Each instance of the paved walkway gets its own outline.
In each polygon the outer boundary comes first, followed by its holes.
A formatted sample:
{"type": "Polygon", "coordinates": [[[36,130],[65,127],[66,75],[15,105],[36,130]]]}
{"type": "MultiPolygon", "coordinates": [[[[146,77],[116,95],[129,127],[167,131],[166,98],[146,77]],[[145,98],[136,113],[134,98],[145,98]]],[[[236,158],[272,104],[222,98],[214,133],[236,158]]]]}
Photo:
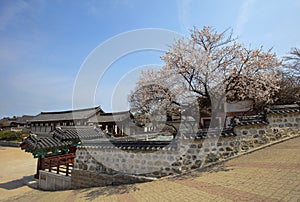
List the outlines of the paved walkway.
{"type": "MultiPolygon", "coordinates": [[[[246,155],[233,159],[204,172],[193,172],[185,176],[175,178],[160,180],[153,182],[124,186],[96,188],[50,192],[46,192],[32,189],[25,185],[23,186],[9,182],[5,182],[6,178],[0,177],[0,201],[70,201],[107,201],[111,202],[116,201],[213,201],[300,201],[300,137],[298,137],[246,155]]],[[[5,172],[10,173],[11,164],[3,164],[3,154],[12,151],[17,152],[14,147],[4,150],[0,146],[0,154],[1,170],[3,174],[3,166],[5,172]],[[10,166],[10,168],[5,167],[10,166]]],[[[20,171],[22,165],[13,165],[20,171]]],[[[20,157],[25,153],[19,149],[20,157]]],[[[32,158],[28,161],[35,163],[32,158]]]]}

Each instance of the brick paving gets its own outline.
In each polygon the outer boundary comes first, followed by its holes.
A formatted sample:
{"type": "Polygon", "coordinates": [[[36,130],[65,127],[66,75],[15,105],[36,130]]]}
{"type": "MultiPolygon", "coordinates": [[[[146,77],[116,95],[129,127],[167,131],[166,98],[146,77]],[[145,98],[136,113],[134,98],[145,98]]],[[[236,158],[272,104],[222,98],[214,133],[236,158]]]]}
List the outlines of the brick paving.
{"type": "MultiPolygon", "coordinates": [[[[205,171],[197,171],[178,177],[165,179],[147,183],[113,187],[105,187],[63,191],[47,192],[31,189],[27,189],[23,192],[4,198],[2,194],[4,186],[0,186],[0,201],[76,201],[107,201],[111,202],[116,201],[300,201],[300,137],[289,140],[237,158],[225,162],[205,171]]],[[[5,190],[8,192],[13,190],[5,190]]]]}

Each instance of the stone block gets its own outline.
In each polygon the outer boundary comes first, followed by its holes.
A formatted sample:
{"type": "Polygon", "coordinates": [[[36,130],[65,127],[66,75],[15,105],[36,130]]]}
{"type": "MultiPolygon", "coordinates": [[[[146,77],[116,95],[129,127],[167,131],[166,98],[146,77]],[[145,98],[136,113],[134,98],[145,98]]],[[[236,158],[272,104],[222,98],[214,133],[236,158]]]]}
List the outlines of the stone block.
{"type": "Polygon", "coordinates": [[[248,150],[249,150],[249,146],[245,145],[244,144],[241,148],[241,150],[245,151],[248,150]]]}
{"type": "Polygon", "coordinates": [[[171,166],[176,167],[180,167],[182,164],[179,162],[175,162],[171,164],[171,166]]]}
{"type": "Polygon", "coordinates": [[[234,150],[230,147],[226,147],[226,151],[232,151],[234,150]]]}
{"type": "Polygon", "coordinates": [[[247,130],[243,130],[242,133],[242,135],[247,135],[248,133],[248,131],[247,130]]]}
{"type": "Polygon", "coordinates": [[[184,160],[183,161],[183,165],[191,165],[192,163],[192,161],[187,159],[186,159],[184,160]]]}

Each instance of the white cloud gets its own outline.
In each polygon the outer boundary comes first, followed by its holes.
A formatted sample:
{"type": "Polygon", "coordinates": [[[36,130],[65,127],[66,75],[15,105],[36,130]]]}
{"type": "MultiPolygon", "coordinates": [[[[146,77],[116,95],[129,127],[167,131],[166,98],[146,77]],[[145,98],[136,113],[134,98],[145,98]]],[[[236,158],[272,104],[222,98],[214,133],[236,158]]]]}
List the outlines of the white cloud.
{"type": "Polygon", "coordinates": [[[184,33],[188,30],[192,28],[193,25],[191,21],[191,0],[179,0],[178,3],[178,18],[180,25],[181,31],[184,33]]]}
{"type": "MultiPolygon", "coordinates": [[[[115,10],[111,12],[116,12],[119,9],[129,8],[133,8],[134,6],[134,4],[132,0],[131,1],[127,0],[122,0],[106,1],[92,0],[86,2],[86,9],[89,15],[90,15],[96,18],[102,18],[105,16],[107,16],[108,12],[108,10],[115,10]]],[[[110,11],[109,13],[112,14],[110,11]]]]}
{"type": "Polygon", "coordinates": [[[11,1],[15,3],[13,4],[9,4],[5,7],[2,9],[0,17],[0,30],[4,30],[8,25],[14,21],[16,16],[20,13],[29,8],[29,7],[28,3],[22,0],[18,0],[20,1],[11,1]]]}
{"type": "Polygon", "coordinates": [[[235,31],[238,35],[241,35],[244,29],[244,28],[248,22],[250,14],[251,7],[255,2],[255,0],[245,0],[247,1],[243,1],[243,3],[240,9],[240,11],[236,22],[235,31]]]}

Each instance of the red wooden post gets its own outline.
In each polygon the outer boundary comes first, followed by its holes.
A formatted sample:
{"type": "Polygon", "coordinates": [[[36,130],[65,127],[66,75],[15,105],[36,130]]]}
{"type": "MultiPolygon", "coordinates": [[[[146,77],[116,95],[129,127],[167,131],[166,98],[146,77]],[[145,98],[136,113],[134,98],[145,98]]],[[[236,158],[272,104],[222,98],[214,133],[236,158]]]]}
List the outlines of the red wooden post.
{"type": "Polygon", "coordinates": [[[41,158],[38,158],[37,166],[37,170],[35,175],[34,176],[35,179],[38,179],[39,177],[39,171],[41,168],[41,158]]]}
{"type": "Polygon", "coordinates": [[[35,176],[34,174],[34,178],[38,179],[39,177],[39,170],[44,170],[45,168],[45,164],[44,166],[45,160],[44,158],[40,158],[39,156],[37,164],[37,170],[35,176]]]}
{"type": "Polygon", "coordinates": [[[57,161],[57,174],[59,174],[60,164],[60,158],[58,158],[57,161]]]}
{"type": "Polygon", "coordinates": [[[66,176],[69,176],[69,161],[68,163],[69,159],[67,159],[67,158],[66,156],[66,176]]]}
{"type": "Polygon", "coordinates": [[[49,172],[51,172],[51,167],[52,167],[51,163],[52,163],[50,158],[49,162],[49,166],[48,164],[49,168],[49,172]]]}

